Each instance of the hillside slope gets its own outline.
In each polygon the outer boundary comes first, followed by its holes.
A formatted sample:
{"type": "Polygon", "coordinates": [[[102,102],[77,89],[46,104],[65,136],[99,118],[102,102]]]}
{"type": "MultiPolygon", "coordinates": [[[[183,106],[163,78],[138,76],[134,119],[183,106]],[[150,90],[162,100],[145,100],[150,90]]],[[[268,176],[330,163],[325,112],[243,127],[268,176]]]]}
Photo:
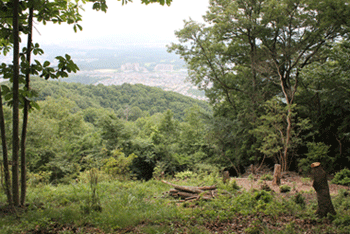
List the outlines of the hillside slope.
{"type": "Polygon", "coordinates": [[[195,105],[207,111],[211,110],[208,103],[185,96],[174,92],[164,91],[159,88],[151,87],[139,84],[132,85],[128,84],[124,84],[120,86],[87,85],[76,83],[69,83],[57,81],[47,81],[37,78],[32,81],[32,87],[39,92],[38,100],[43,100],[47,97],[50,96],[54,98],[65,97],[75,101],[80,108],[85,109],[90,107],[101,108],[111,108],[116,112],[137,107],[142,111],[152,115],[159,112],[162,113],[169,109],[173,111],[174,117],[181,120],[184,116],[185,110],[195,105]]]}

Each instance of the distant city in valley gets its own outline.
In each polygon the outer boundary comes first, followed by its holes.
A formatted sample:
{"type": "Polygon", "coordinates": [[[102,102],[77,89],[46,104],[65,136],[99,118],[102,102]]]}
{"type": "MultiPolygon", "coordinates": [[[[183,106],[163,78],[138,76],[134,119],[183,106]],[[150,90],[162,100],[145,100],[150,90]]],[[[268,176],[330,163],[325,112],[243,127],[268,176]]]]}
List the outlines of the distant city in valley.
{"type": "Polygon", "coordinates": [[[141,84],[154,87],[159,87],[166,91],[172,91],[201,100],[207,100],[203,92],[186,80],[188,76],[184,61],[180,59],[178,55],[167,52],[165,48],[126,47],[126,48],[94,50],[76,50],[68,51],[81,69],[77,74],[71,74],[69,78],[63,81],[99,85],[97,84],[110,85],[121,85],[125,83],[134,84],[141,84]]]}
{"type": "MultiPolygon", "coordinates": [[[[51,62],[54,67],[55,63],[55,57],[61,55],[68,54],[72,56],[73,61],[79,66],[80,70],[77,74],[69,74],[69,78],[61,79],[62,81],[96,85],[100,84],[107,85],[121,85],[125,83],[134,84],[141,84],[154,87],[159,87],[166,91],[172,91],[201,100],[207,100],[203,92],[186,80],[188,76],[184,61],[180,59],[178,55],[172,53],[168,53],[164,47],[142,47],[134,46],[114,48],[89,49],[67,48],[56,46],[46,46],[44,55],[34,57],[41,62],[47,60],[51,62]]],[[[12,58],[11,56],[4,57],[2,56],[1,60],[6,63],[10,63],[12,58]]]]}
{"type": "MultiPolygon", "coordinates": [[[[107,85],[121,85],[125,83],[134,84],[141,84],[149,86],[162,88],[163,90],[176,92],[194,98],[202,100],[206,100],[204,92],[199,90],[189,82],[186,82],[187,72],[185,69],[173,70],[173,65],[169,64],[157,64],[153,71],[149,71],[144,67],[140,67],[139,64],[123,64],[120,70],[106,69],[102,69],[90,71],[83,71],[79,72],[79,77],[87,77],[91,80],[99,80],[92,84],[96,85],[100,84],[107,85]]],[[[74,75],[72,80],[74,82],[74,75]]]]}

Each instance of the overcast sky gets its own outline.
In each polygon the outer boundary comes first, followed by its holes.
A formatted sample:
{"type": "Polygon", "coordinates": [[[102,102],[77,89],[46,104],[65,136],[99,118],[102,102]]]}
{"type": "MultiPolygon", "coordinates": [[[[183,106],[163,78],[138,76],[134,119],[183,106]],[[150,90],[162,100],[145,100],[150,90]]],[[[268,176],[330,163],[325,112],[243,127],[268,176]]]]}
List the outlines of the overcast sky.
{"type": "Polygon", "coordinates": [[[85,12],[83,12],[83,19],[81,23],[84,30],[74,34],[73,25],[56,25],[48,24],[45,26],[36,24],[37,30],[34,35],[34,41],[38,42],[42,45],[49,44],[56,44],[67,47],[96,47],[100,46],[105,47],[117,47],[121,45],[142,44],[146,46],[158,46],[168,44],[177,40],[173,31],[183,28],[183,19],[188,20],[190,17],[197,21],[202,21],[202,17],[206,12],[208,8],[209,0],[173,0],[172,6],[162,6],[156,3],[147,5],[141,4],[141,0],[136,0],[132,3],[122,6],[121,1],[111,0],[107,0],[108,9],[107,13],[93,11],[90,4],[85,5],[85,12]]]}

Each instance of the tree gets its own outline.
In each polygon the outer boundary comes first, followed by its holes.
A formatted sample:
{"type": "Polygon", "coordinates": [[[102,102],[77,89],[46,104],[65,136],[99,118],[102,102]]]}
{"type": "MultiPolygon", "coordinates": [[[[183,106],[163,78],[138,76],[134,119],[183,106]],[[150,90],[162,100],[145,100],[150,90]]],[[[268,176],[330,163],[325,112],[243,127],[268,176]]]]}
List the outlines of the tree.
{"type": "Polygon", "coordinates": [[[76,105],[74,101],[64,98],[48,98],[47,100],[38,102],[42,109],[31,113],[29,116],[27,138],[28,145],[26,155],[28,159],[27,166],[31,173],[37,173],[44,172],[50,175],[50,182],[65,182],[62,177],[69,179],[77,175],[77,169],[82,169],[76,166],[81,161],[83,157],[90,153],[94,150],[94,146],[101,145],[101,137],[94,139],[94,133],[92,124],[85,122],[82,113],[76,105]],[[90,141],[96,141],[95,145],[90,141]]]}
{"type": "Polygon", "coordinates": [[[256,127],[251,131],[261,143],[258,149],[265,156],[263,157],[271,158],[273,157],[276,164],[286,165],[287,163],[291,163],[291,161],[285,163],[284,150],[287,147],[289,147],[289,156],[291,160],[296,153],[296,148],[302,144],[302,138],[301,133],[306,131],[310,129],[311,127],[309,119],[305,118],[303,119],[293,117],[296,113],[295,109],[296,105],[294,104],[292,107],[292,111],[293,115],[292,118],[294,127],[291,132],[291,140],[287,142],[286,128],[287,116],[289,106],[284,103],[279,99],[274,98],[265,102],[264,106],[265,113],[260,116],[256,123],[256,127]],[[285,145],[289,143],[289,146],[285,145]]]}
{"type": "MultiPolygon", "coordinates": [[[[36,60],[34,65],[30,63],[30,53],[35,52],[43,53],[38,45],[32,46],[32,22],[34,18],[39,22],[45,23],[49,21],[60,24],[64,22],[72,24],[75,31],[83,29],[79,24],[82,18],[79,11],[81,9],[80,2],[60,1],[49,2],[41,0],[26,0],[22,1],[16,0],[10,1],[4,0],[0,1],[2,18],[0,22],[0,32],[2,45],[0,49],[5,55],[13,46],[13,64],[8,66],[2,63],[0,73],[5,79],[9,78],[12,83],[12,89],[4,88],[8,92],[2,92],[5,98],[9,99],[13,109],[13,137],[12,141],[13,145],[12,156],[12,200],[7,191],[8,201],[11,205],[13,199],[15,207],[19,205],[19,180],[18,176],[19,172],[19,111],[20,103],[24,108],[24,124],[22,134],[21,172],[22,188],[21,202],[23,206],[25,199],[25,185],[26,181],[25,170],[25,148],[26,130],[29,102],[31,95],[29,85],[29,75],[39,75],[47,79],[51,78],[68,77],[68,73],[72,72],[76,72],[78,68],[69,55],[55,57],[59,62],[57,70],[50,66],[50,62],[47,61],[42,64],[36,60]],[[23,55],[20,54],[20,38],[21,34],[28,34],[28,47],[23,49],[23,55]],[[20,83],[24,83],[26,87],[22,90],[19,89],[20,83]],[[12,19],[12,24],[7,18],[12,19]],[[26,75],[26,79],[22,78],[26,75]]],[[[93,2],[93,9],[106,12],[107,8],[105,0],[92,0],[88,2],[93,2]]],[[[142,3],[149,4],[149,3],[158,2],[162,5],[166,4],[170,6],[171,0],[142,0],[142,3]]],[[[4,154],[4,169],[8,169],[7,153],[4,154]]],[[[6,142],[3,142],[3,152],[7,151],[6,142]]],[[[6,188],[10,187],[8,179],[6,181],[6,188]]],[[[82,0],[83,5],[88,1],[82,0]]],[[[6,179],[9,174],[6,170],[6,179]]],[[[123,0],[123,4],[129,1],[123,0]]],[[[6,134],[3,130],[1,134],[6,134]]],[[[0,119],[4,120],[3,115],[0,119]]]]}
{"type": "Polygon", "coordinates": [[[12,204],[12,195],[10,187],[11,181],[10,183],[10,178],[8,154],[7,143],[6,139],[5,122],[4,113],[2,103],[2,96],[1,87],[0,89],[0,104],[1,102],[0,109],[0,125],[1,135],[2,145],[3,161],[4,167],[5,187],[5,192],[7,196],[8,203],[11,204],[12,204]]]}
{"type": "Polygon", "coordinates": [[[283,159],[282,170],[288,170],[289,153],[293,128],[293,106],[301,79],[300,72],[306,67],[319,60],[325,47],[330,46],[333,41],[338,40],[348,34],[350,7],[346,0],[331,1],[327,0],[322,1],[306,0],[284,0],[280,1],[270,0],[239,0],[235,1],[225,0],[211,0],[209,10],[204,18],[207,23],[201,25],[191,21],[186,22],[184,29],[175,33],[180,40],[180,44],[172,44],[169,49],[179,54],[186,60],[190,70],[189,75],[193,83],[205,89],[213,104],[220,106],[225,102],[229,103],[234,111],[240,101],[246,100],[244,107],[245,112],[251,113],[250,121],[256,121],[261,104],[274,96],[282,97],[287,106],[286,114],[285,143],[283,149],[283,159]]]}
{"type": "MultiPolygon", "coordinates": [[[[32,46],[32,25],[34,10],[38,12],[36,16],[37,20],[45,22],[49,20],[53,20],[75,8],[71,5],[69,6],[55,5],[51,3],[46,5],[40,2],[28,1],[1,1],[1,13],[7,18],[12,18],[12,24],[8,22],[1,25],[2,39],[4,42],[1,51],[6,55],[10,47],[13,46],[13,64],[8,66],[5,63],[1,64],[1,73],[5,79],[9,79],[12,83],[12,89],[2,86],[3,91],[2,94],[12,107],[13,118],[12,143],[12,193],[14,205],[19,206],[19,147],[19,108],[24,106],[24,120],[22,130],[21,175],[22,188],[21,203],[24,204],[25,198],[25,186],[26,180],[25,171],[25,146],[26,130],[29,101],[33,93],[29,90],[29,76],[32,74],[38,75],[40,71],[42,76],[46,78],[68,77],[67,72],[75,72],[79,69],[71,60],[70,56],[61,57],[57,57],[59,64],[57,69],[49,67],[50,63],[46,62],[42,64],[37,61],[32,66],[30,63],[30,55],[32,52],[37,53],[42,53],[38,45],[32,46]],[[20,54],[20,39],[21,33],[28,34],[28,47],[23,49],[23,53],[20,54]],[[51,9],[52,15],[45,14],[43,10],[51,9]],[[20,84],[25,84],[24,88],[20,90],[20,84]],[[29,13],[26,11],[29,7],[29,13]]],[[[79,15],[77,10],[67,14],[63,20],[57,22],[67,22],[75,23],[79,21],[79,15]]],[[[3,143],[3,151],[6,147],[3,143]]],[[[13,203],[10,199],[8,203],[13,203]]],[[[35,106],[34,102],[31,106],[35,106]]],[[[9,183],[6,187],[10,187],[9,183]]]]}
{"type": "MultiPolygon", "coordinates": [[[[350,65],[349,61],[350,51],[350,44],[349,40],[344,38],[344,40],[337,42],[331,47],[323,52],[327,58],[326,60],[317,62],[304,69],[301,73],[303,80],[303,86],[300,87],[300,91],[298,95],[297,104],[302,107],[299,111],[299,116],[306,116],[313,122],[313,131],[318,133],[315,137],[315,141],[322,142],[326,145],[330,146],[329,150],[329,154],[333,159],[332,163],[323,162],[325,170],[341,170],[350,160],[349,153],[350,137],[350,128],[349,124],[350,118],[349,94],[350,90],[350,78],[349,73],[350,65]]],[[[320,161],[320,159],[314,160],[315,161],[320,161]]]]}
{"type": "Polygon", "coordinates": [[[123,141],[129,138],[130,137],[130,133],[126,127],[125,126],[124,122],[117,117],[116,114],[112,113],[107,113],[103,116],[99,118],[98,125],[101,130],[101,134],[102,138],[106,143],[107,149],[111,151],[123,146],[122,145],[123,141]]]}

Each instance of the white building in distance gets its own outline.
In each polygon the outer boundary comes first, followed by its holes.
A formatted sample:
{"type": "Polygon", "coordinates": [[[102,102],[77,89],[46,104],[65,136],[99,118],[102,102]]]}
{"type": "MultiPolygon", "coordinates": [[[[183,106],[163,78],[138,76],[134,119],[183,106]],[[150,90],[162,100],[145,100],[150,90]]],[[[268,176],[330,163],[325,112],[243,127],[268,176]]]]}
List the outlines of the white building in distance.
{"type": "Polygon", "coordinates": [[[170,64],[157,64],[154,69],[154,71],[173,71],[173,68],[174,66],[170,64]]]}
{"type": "Polygon", "coordinates": [[[145,68],[140,66],[139,63],[127,63],[122,65],[121,66],[121,71],[128,71],[145,72],[149,71],[145,68]]]}

